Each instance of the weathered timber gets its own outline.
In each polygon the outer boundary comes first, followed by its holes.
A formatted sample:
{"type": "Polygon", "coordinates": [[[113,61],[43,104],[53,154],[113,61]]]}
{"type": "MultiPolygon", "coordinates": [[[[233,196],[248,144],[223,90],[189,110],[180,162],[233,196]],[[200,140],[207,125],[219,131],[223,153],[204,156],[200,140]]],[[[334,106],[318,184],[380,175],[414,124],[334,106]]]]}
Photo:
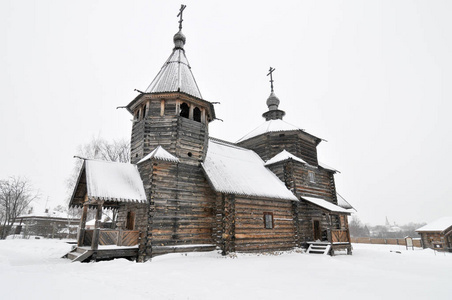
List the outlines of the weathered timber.
{"type": "Polygon", "coordinates": [[[84,203],[83,207],[81,220],[80,225],[78,240],[77,245],[79,247],[84,245],[86,222],[87,217],[88,205],[84,203]]]}

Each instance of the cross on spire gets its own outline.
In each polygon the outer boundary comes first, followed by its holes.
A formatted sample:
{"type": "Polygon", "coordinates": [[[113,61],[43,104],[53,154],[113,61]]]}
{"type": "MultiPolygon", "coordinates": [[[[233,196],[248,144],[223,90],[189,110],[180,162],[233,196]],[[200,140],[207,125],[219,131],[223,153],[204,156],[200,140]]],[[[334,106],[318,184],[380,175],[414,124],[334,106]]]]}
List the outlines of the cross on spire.
{"type": "Polygon", "coordinates": [[[179,24],[179,30],[182,30],[183,14],[183,12],[186,7],[186,5],[181,4],[180,10],[177,16],[178,17],[180,17],[179,22],[178,20],[179,24]]]}
{"type": "Polygon", "coordinates": [[[272,93],[274,90],[273,85],[273,81],[272,74],[274,70],[275,72],[275,69],[271,67],[270,66],[269,73],[266,75],[269,76],[270,74],[271,91],[272,93]]]}

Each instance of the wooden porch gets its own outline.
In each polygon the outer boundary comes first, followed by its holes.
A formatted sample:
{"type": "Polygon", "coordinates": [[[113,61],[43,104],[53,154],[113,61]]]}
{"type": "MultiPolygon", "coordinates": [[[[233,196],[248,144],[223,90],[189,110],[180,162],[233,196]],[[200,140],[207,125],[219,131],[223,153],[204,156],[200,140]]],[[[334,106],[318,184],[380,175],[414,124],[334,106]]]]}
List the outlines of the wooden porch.
{"type": "Polygon", "coordinates": [[[135,259],[138,254],[138,248],[140,232],[133,230],[101,230],[99,232],[99,241],[95,250],[92,246],[95,230],[85,230],[84,237],[82,245],[79,245],[63,257],[70,259],[74,262],[79,261],[81,262],[93,260],[105,260],[117,258],[124,258],[135,259]]]}
{"type": "Polygon", "coordinates": [[[324,255],[328,254],[332,256],[338,253],[343,251],[350,256],[352,253],[351,242],[348,230],[343,230],[335,229],[330,231],[328,235],[328,240],[322,241],[316,241],[308,242],[309,247],[305,253],[312,254],[324,254],[324,255]]]}
{"type": "Polygon", "coordinates": [[[119,258],[128,258],[133,259],[137,258],[141,232],[137,230],[130,230],[116,229],[116,230],[100,228],[102,212],[104,206],[110,207],[111,205],[99,200],[89,200],[87,196],[85,198],[77,241],[77,247],[62,257],[71,259],[73,262],[77,261],[84,262],[82,261],[101,260],[119,258]],[[86,229],[86,223],[88,207],[92,207],[96,209],[95,224],[95,229],[86,229]]]}
{"type": "Polygon", "coordinates": [[[344,251],[346,251],[346,254],[351,255],[352,253],[351,241],[350,236],[349,230],[342,230],[336,229],[338,230],[331,230],[330,240],[331,244],[330,256],[331,255],[335,255],[335,252],[344,251]]]}

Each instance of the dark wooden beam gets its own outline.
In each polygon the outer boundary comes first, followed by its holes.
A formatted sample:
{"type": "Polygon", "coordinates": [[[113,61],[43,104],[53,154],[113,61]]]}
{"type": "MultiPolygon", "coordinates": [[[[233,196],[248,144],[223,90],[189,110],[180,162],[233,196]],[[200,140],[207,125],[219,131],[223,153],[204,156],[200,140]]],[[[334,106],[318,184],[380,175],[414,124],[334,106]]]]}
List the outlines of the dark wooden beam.
{"type": "Polygon", "coordinates": [[[85,234],[86,220],[87,218],[88,204],[84,204],[83,206],[82,215],[80,222],[80,228],[77,246],[79,247],[83,246],[85,234]]]}
{"type": "Polygon", "coordinates": [[[99,241],[100,228],[102,213],[102,208],[103,204],[100,200],[97,205],[97,208],[95,222],[95,227],[93,235],[93,239],[92,241],[91,248],[92,250],[96,250],[98,249],[99,241]]]}

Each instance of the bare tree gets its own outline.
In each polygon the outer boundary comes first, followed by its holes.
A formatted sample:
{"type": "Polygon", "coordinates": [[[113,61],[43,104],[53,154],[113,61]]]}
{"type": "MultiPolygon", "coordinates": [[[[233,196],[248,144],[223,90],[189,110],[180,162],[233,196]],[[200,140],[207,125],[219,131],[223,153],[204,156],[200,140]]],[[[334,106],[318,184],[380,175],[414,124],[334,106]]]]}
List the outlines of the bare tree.
{"type": "Polygon", "coordinates": [[[0,239],[5,239],[9,232],[17,217],[24,212],[32,201],[38,198],[38,193],[33,190],[29,181],[26,179],[18,177],[11,177],[6,180],[0,180],[0,217],[1,222],[0,239]]]}
{"type": "Polygon", "coordinates": [[[351,220],[349,224],[350,234],[353,237],[368,237],[369,235],[369,230],[366,225],[363,225],[359,218],[355,215],[353,215],[351,220]]]}
{"type": "Polygon", "coordinates": [[[121,162],[126,163],[130,161],[130,142],[123,140],[119,140],[107,141],[101,138],[93,138],[92,141],[84,145],[78,147],[77,155],[87,158],[93,159],[97,159],[109,161],[121,162]]]}

